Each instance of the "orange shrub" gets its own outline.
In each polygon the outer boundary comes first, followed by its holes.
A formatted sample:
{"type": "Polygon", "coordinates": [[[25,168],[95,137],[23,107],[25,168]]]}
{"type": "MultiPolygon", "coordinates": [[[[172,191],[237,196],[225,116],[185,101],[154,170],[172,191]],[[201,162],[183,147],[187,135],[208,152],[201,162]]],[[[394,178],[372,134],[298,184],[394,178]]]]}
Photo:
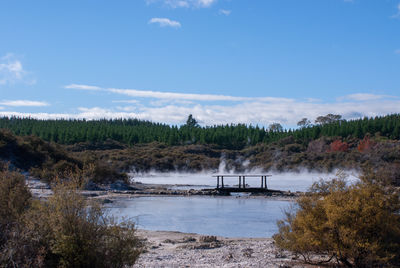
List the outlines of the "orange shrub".
{"type": "Polygon", "coordinates": [[[334,140],[330,145],[330,149],[329,147],[328,152],[344,152],[348,151],[349,147],[349,145],[345,142],[343,142],[339,140],[334,140]]]}
{"type": "Polygon", "coordinates": [[[376,145],[376,142],[371,140],[369,136],[365,136],[363,140],[360,141],[358,146],[357,147],[358,151],[361,152],[366,152],[370,150],[370,149],[376,145]]]}

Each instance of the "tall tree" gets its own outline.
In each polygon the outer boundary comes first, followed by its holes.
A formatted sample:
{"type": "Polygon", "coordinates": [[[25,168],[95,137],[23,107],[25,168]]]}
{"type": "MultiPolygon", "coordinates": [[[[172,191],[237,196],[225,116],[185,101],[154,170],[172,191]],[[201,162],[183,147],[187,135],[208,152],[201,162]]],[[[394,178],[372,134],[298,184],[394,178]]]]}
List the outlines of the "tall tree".
{"type": "Polygon", "coordinates": [[[273,123],[269,125],[269,130],[272,132],[282,132],[283,130],[283,128],[281,124],[279,123],[273,123]]]}
{"type": "Polygon", "coordinates": [[[328,114],[325,116],[318,116],[315,121],[316,124],[325,125],[323,124],[328,124],[340,121],[342,118],[342,116],[340,115],[332,114],[328,114]]]}
{"type": "Polygon", "coordinates": [[[187,127],[192,128],[199,127],[199,125],[197,121],[192,115],[193,114],[190,114],[187,119],[186,124],[187,127]]]}
{"type": "Polygon", "coordinates": [[[311,121],[309,119],[305,118],[301,119],[297,124],[297,126],[302,127],[300,128],[307,127],[311,126],[311,121]]]}

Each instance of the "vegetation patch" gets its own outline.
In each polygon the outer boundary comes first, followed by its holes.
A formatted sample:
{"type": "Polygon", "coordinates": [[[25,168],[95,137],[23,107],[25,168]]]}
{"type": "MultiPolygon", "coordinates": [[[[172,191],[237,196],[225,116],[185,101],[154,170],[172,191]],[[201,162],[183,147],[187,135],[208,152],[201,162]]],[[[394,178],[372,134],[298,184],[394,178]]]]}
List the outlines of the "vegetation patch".
{"type": "Polygon", "coordinates": [[[362,177],[362,181],[354,185],[347,185],[344,179],[340,176],[330,182],[320,182],[313,185],[311,194],[300,198],[297,203],[298,209],[296,213],[286,212],[286,219],[279,222],[279,233],[274,236],[277,246],[283,249],[289,250],[302,256],[305,262],[319,264],[333,262],[351,267],[394,267],[400,265],[400,197],[398,189],[389,185],[382,178],[382,174],[370,173],[362,177]]]}
{"type": "Polygon", "coordinates": [[[33,200],[25,184],[23,176],[17,173],[10,172],[6,169],[0,172],[0,267],[123,267],[134,264],[140,254],[142,246],[135,233],[134,223],[127,221],[117,223],[114,218],[107,217],[99,203],[88,201],[76,192],[77,184],[73,182],[58,182],[53,188],[54,194],[46,201],[33,200]]]}

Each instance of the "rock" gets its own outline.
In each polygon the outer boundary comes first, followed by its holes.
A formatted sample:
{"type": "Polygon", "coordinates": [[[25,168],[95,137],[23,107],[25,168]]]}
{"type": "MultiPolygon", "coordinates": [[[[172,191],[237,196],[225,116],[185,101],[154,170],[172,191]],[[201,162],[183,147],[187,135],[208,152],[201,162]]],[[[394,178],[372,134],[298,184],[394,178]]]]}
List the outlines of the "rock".
{"type": "Polygon", "coordinates": [[[199,241],[202,242],[207,242],[205,243],[212,242],[218,242],[218,241],[216,236],[200,236],[199,241]]]}
{"type": "Polygon", "coordinates": [[[234,258],[233,255],[233,254],[234,253],[230,252],[222,258],[227,261],[228,261],[234,258]]]}
{"type": "Polygon", "coordinates": [[[252,248],[246,248],[242,250],[244,256],[250,258],[252,255],[254,251],[252,248]]]}
{"type": "Polygon", "coordinates": [[[183,243],[196,242],[196,238],[192,237],[184,237],[183,239],[183,243]]]}
{"type": "Polygon", "coordinates": [[[86,192],[81,192],[82,195],[86,197],[96,197],[100,195],[98,193],[86,192]]]}
{"type": "Polygon", "coordinates": [[[84,190],[93,191],[99,191],[104,190],[95,183],[91,181],[89,181],[85,184],[84,189],[84,190]]]}
{"type": "Polygon", "coordinates": [[[109,199],[105,199],[102,201],[104,205],[105,204],[113,203],[113,201],[109,199]]]}
{"type": "Polygon", "coordinates": [[[124,182],[120,180],[118,180],[116,181],[109,186],[111,190],[124,191],[133,190],[137,190],[124,182]]]}
{"type": "Polygon", "coordinates": [[[280,250],[278,251],[276,251],[275,254],[275,258],[287,258],[286,254],[282,251],[280,250]]]}

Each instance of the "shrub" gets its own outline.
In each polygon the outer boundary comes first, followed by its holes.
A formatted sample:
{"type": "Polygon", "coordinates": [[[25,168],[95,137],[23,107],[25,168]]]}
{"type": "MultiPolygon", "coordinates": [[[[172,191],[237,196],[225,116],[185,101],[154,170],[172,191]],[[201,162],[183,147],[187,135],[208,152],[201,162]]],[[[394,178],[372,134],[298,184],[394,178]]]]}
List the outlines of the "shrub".
{"type": "Polygon", "coordinates": [[[319,182],[312,187],[312,194],[300,198],[298,202],[298,209],[296,213],[286,212],[286,219],[278,222],[279,232],[274,237],[278,247],[292,251],[303,256],[304,260],[310,263],[314,262],[312,255],[318,254],[327,256],[326,260],[319,260],[320,263],[334,261],[348,266],[362,267],[393,266],[400,265],[400,217],[399,213],[400,207],[399,195],[393,188],[376,183],[371,183],[367,181],[376,181],[365,179],[370,175],[365,175],[362,182],[348,187],[343,178],[338,178],[330,182],[319,182]]]}
{"type": "Polygon", "coordinates": [[[335,140],[330,144],[330,148],[329,148],[328,152],[344,152],[348,151],[349,147],[349,145],[345,142],[343,142],[339,140],[335,140]]]}
{"type": "Polygon", "coordinates": [[[371,150],[376,144],[376,142],[370,139],[369,135],[366,135],[359,143],[357,147],[358,151],[361,152],[367,152],[371,150]]]}
{"type": "Polygon", "coordinates": [[[53,188],[54,194],[45,202],[37,201],[31,202],[29,210],[25,211],[1,250],[0,261],[0,266],[11,267],[19,266],[26,267],[121,267],[133,265],[141,252],[141,244],[135,234],[134,223],[127,221],[118,224],[112,217],[105,216],[103,208],[96,202],[87,200],[76,192],[77,184],[70,182],[59,182],[53,188]]]}
{"type": "Polygon", "coordinates": [[[28,207],[30,202],[31,195],[25,184],[24,178],[21,174],[14,172],[8,171],[8,166],[4,165],[0,174],[0,249],[8,238],[11,231],[15,226],[18,222],[21,216],[28,207]]]}

